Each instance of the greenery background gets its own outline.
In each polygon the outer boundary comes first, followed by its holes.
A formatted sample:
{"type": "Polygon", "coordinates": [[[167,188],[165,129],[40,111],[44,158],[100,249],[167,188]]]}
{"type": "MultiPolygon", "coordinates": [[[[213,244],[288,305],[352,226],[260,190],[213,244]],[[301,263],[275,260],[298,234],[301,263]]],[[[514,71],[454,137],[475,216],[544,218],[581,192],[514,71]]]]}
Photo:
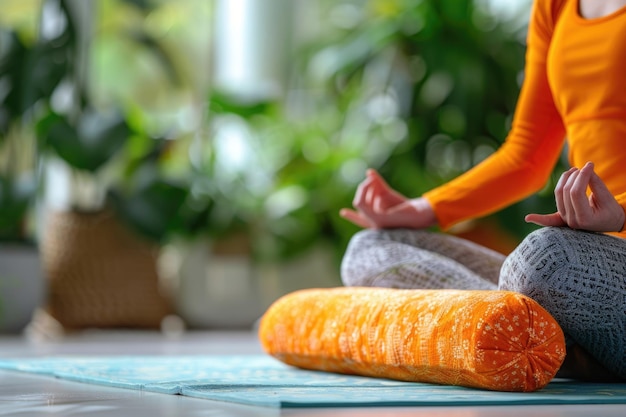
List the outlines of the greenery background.
{"type": "MultiPolygon", "coordinates": [[[[320,242],[331,244],[338,260],[356,227],[339,218],[338,209],[349,206],[355,189],[367,167],[375,167],[400,191],[413,197],[463,172],[493,152],[506,137],[523,73],[525,18],[529,11],[507,16],[492,14],[483,2],[468,0],[366,0],[342,1],[318,0],[317,32],[295,46],[284,81],[285,91],[275,98],[257,99],[219,90],[211,83],[214,54],[215,1],[197,0],[96,0],[93,22],[70,21],[54,40],[41,39],[41,4],[57,2],[34,0],[2,0],[0,59],[2,185],[7,191],[0,192],[2,219],[13,219],[38,195],[36,186],[13,187],[26,171],[31,179],[41,172],[40,162],[55,156],[73,168],[77,185],[86,182],[100,191],[105,205],[113,207],[132,228],[162,245],[176,238],[193,239],[206,236],[218,241],[236,236],[257,260],[285,260],[303,253],[320,242]],[[244,141],[238,150],[224,145],[232,130],[244,141]],[[81,30],[90,27],[89,47],[81,49],[81,30]],[[11,45],[18,45],[22,61],[17,65],[11,45]],[[18,152],[24,161],[19,168],[10,163],[18,152]]],[[[553,209],[552,182],[543,192],[489,218],[496,227],[496,239],[518,240],[532,228],[521,220],[528,211],[549,211],[553,209]]]]}

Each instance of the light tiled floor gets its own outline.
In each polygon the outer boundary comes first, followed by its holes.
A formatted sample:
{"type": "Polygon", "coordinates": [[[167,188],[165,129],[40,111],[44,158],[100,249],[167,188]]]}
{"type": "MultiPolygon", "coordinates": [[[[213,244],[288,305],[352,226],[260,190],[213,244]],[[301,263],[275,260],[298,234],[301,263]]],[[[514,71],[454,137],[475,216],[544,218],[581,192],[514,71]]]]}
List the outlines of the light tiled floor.
{"type": "MultiPolygon", "coordinates": [[[[251,407],[171,395],[150,393],[84,384],[18,373],[0,371],[0,416],[88,416],[92,417],[127,416],[139,417],[202,416],[220,417],[225,416],[241,417],[246,416],[272,417],[277,416],[304,417],[374,417],[419,416],[452,417],[492,417],[529,416],[554,417],[558,416],[589,417],[626,417],[626,405],[562,406],[470,407],[409,408],[405,407],[361,408],[328,408],[279,410],[260,407],[251,407]]],[[[57,355],[104,355],[125,354],[160,355],[211,354],[257,354],[262,352],[254,334],[250,332],[188,332],[174,337],[155,332],[120,332],[91,331],[54,340],[36,342],[20,337],[0,336],[0,357],[16,357],[57,355]]]]}

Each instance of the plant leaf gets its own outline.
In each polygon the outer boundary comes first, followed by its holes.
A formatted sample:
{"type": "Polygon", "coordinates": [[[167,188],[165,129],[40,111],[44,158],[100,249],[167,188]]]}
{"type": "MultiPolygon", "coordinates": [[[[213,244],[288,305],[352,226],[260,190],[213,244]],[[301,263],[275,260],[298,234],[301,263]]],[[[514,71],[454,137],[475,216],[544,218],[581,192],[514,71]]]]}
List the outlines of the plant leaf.
{"type": "Polygon", "coordinates": [[[38,135],[43,145],[50,148],[62,159],[71,166],[77,169],[91,172],[95,172],[115,155],[126,142],[131,132],[124,119],[117,114],[104,114],[93,111],[86,111],[79,120],[77,129],[73,127],[65,117],[51,113],[39,122],[37,128],[38,135]]]}
{"type": "Polygon", "coordinates": [[[121,218],[140,234],[149,239],[161,243],[175,228],[180,220],[180,211],[188,194],[188,188],[171,180],[163,179],[155,176],[151,181],[145,182],[142,186],[130,193],[111,192],[109,196],[121,218]]]}
{"type": "Polygon", "coordinates": [[[23,224],[28,210],[32,202],[36,192],[36,182],[33,176],[23,176],[18,178],[0,175],[0,240],[22,240],[26,238],[23,234],[23,224]]]}

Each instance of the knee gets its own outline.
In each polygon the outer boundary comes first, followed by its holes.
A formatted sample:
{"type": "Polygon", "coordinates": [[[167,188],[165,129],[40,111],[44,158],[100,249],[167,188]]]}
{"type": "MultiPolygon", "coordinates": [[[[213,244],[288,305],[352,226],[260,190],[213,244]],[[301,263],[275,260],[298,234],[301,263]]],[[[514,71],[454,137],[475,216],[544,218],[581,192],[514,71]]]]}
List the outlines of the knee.
{"type": "Polygon", "coordinates": [[[350,240],[343,258],[343,262],[349,264],[355,261],[362,262],[364,258],[363,254],[368,252],[377,247],[388,242],[393,242],[398,240],[398,238],[395,234],[397,230],[387,230],[363,229],[354,234],[350,240]]]}
{"type": "Polygon", "coordinates": [[[500,289],[518,292],[529,296],[535,299],[546,297],[551,292],[549,287],[555,279],[559,280],[559,276],[565,274],[569,266],[567,238],[568,229],[558,228],[543,228],[535,231],[527,236],[520,244],[506,259],[501,270],[499,285],[500,289]]]}
{"type": "Polygon", "coordinates": [[[363,229],[354,234],[349,243],[348,247],[348,251],[355,250],[362,250],[370,247],[379,245],[383,241],[394,241],[393,230],[389,230],[381,229],[383,230],[371,229],[363,229]]]}
{"type": "Polygon", "coordinates": [[[368,249],[376,245],[381,239],[381,232],[376,230],[365,229],[358,232],[351,238],[341,262],[340,273],[343,284],[348,286],[365,285],[367,279],[363,276],[368,272],[369,258],[368,249]]]}

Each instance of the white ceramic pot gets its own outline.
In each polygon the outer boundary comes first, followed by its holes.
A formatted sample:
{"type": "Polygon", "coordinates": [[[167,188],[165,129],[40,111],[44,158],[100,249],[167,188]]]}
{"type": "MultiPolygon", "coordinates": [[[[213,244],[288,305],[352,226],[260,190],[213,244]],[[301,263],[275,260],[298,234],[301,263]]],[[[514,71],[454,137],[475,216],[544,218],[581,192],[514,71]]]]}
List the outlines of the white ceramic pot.
{"type": "Polygon", "coordinates": [[[46,286],[42,271],[38,249],[34,246],[24,245],[0,244],[0,332],[20,332],[28,325],[35,310],[43,304],[46,286]]]}
{"type": "Polygon", "coordinates": [[[196,328],[249,328],[262,315],[264,306],[259,296],[259,282],[249,257],[246,253],[238,254],[224,254],[216,255],[210,243],[206,241],[198,241],[191,245],[181,252],[180,266],[178,270],[178,287],[175,295],[177,312],[189,327],[196,328]]]}
{"type": "Polygon", "coordinates": [[[332,252],[327,248],[319,246],[295,259],[288,262],[266,263],[261,265],[253,263],[245,251],[221,251],[217,254],[212,244],[206,240],[197,242],[177,245],[176,249],[167,256],[168,265],[166,275],[172,275],[173,287],[172,291],[176,300],[176,311],[191,328],[250,328],[276,299],[283,295],[303,288],[340,286],[341,282],[338,276],[338,269],[333,261],[332,252]]]}

